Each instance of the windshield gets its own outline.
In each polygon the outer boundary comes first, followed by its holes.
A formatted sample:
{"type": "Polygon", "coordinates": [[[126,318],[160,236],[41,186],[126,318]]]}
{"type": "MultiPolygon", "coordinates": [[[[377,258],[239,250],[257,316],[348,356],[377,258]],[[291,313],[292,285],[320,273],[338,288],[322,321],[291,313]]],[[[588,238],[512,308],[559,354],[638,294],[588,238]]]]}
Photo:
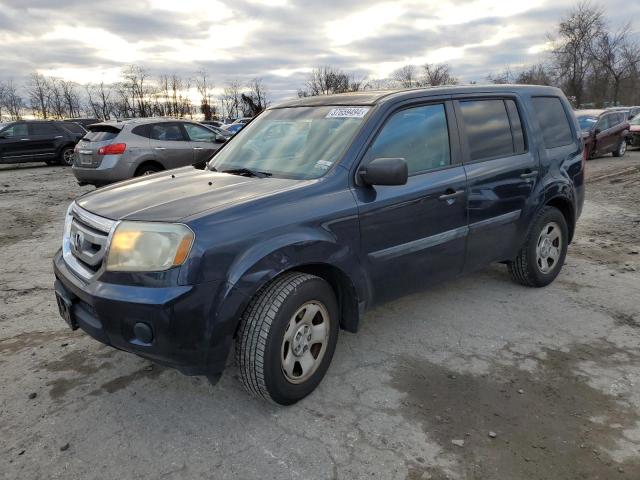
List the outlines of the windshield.
{"type": "Polygon", "coordinates": [[[578,116],[577,119],[579,123],[579,125],[582,131],[589,131],[594,127],[597,122],[597,117],[591,116],[578,116]]]}
{"type": "Polygon", "coordinates": [[[363,123],[363,119],[369,109],[368,107],[324,107],[299,107],[268,110],[240,131],[232,141],[215,155],[208,166],[218,171],[244,168],[267,173],[273,176],[298,179],[311,179],[323,176],[341,157],[352,138],[363,123]]]}

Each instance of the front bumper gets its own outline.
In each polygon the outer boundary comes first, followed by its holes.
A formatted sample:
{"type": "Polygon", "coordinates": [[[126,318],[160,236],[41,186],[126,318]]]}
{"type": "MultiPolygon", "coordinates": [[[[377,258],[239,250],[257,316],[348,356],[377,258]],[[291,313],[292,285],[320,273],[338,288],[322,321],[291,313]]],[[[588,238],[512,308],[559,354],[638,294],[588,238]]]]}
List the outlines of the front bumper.
{"type": "Polygon", "coordinates": [[[230,293],[225,282],[208,283],[190,286],[153,287],[112,284],[97,280],[86,283],[69,270],[59,250],[53,262],[57,291],[61,288],[71,301],[71,310],[73,317],[81,329],[100,342],[177,369],[188,375],[214,375],[223,371],[235,329],[234,310],[226,315],[216,306],[216,302],[230,293]],[[135,333],[136,324],[146,324],[154,334],[151,341],[142,341],[135,333]]]}

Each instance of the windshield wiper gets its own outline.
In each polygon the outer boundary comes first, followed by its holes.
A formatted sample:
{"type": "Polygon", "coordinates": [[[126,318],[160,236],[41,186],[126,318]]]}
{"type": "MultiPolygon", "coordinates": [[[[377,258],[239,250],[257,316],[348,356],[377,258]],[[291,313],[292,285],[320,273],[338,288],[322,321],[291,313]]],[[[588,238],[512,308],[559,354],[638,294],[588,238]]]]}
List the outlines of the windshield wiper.
{"type": "Polygon", "coordinates": [[[222,173],[226,173],[230,174],[253,177],[263,178],[272,176],[272,173],[254,170],[247,168],[236,168],[234,169],[223,170],[222,173]]]}

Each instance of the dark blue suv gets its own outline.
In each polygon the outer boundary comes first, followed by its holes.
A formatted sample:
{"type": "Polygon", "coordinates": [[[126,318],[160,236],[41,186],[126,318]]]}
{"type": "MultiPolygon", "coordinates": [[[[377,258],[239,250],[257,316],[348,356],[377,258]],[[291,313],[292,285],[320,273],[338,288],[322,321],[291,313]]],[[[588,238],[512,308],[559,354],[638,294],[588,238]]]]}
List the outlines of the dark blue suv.
{"type": "Polygon", "coordinates": [[[194,375],[207,375],[214,383],[220,376],[233,343],[242,382],[251,393],[284,405],[294,403],[314,390],[329,367],[340,329],[356,333],[364,311],[372,306],[494,262],[504,262],[515,281],[540,288],[553,281],[561,269],[584,199],[584,149],[576,120],[562,91],[549,87],[505,85],[450,87],[387,92],[367,92],[300,99],[267,109],[220,149],[202,170],[190,167],[168,171],[103,188],[77,199],[68,209],[62,248],[54,258],[55,288],[61,314],[73,329],[79,327],[99,341],[194,375]]]}

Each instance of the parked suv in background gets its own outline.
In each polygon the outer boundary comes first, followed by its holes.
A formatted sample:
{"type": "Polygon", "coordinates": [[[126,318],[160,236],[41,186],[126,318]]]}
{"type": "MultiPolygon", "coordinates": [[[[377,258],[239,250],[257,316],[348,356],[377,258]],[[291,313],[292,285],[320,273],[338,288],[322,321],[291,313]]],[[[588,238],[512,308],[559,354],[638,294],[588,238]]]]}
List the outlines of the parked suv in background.
{"type": "Polygon", "coordinates": [[[76,146],[73,173],[80,184],[104,185],[138,176],[147,175],[164,170],[191,165],[203,165],[227,139],[206,127],[192,122],[169,119],[149,118],[123,121],[109,121],[88,126],[88,132],[76,146]]]}
{"type": "Polygon", "coordinates": [[[610,153],[617,157],[621,157],[625,154],[627,146],[626,138],[629,131],[629,124],[627,120],[627,112],[623,111],[607,110],[576,110],[575,115],[580,126],[587,151],[588,158],[592,158],[610,153]]]}
{"type": "Polygon", "coordinates": [[[562,91],[549,87],[499,85],[447,87],[391,92],[365,92],[302,99],[267,109],[217,152],[204,171],[189,167],[117,184],[82,196],[70,205],[66,216],[62,250],[54,256],[55,289],[60,312],[72,329],[80,328],[103,343],[176,368],[187,374],[207,375],[214,383],[221,373],[233,342],[242,383],[252,395],[291,405],[313,391],[327,371],[335,349],[339,329],[357,332],[364,311],[375,305],[496,262],[505,262],[514,280],[526,286],[544,287],[560,273],[584,200],[584,149],[578,125],[562,91]],[[280,135],[279,141],[254,142],[268,135],[280,135]]]}
{"type": "Polygon", "coordinates": [[[75,145],[85,132],[79,125],[70,125],[62,121],[45,121],[17,121],[4,124],[0,124],[0,164],[44,161],[48,165],[61,164],[70,166],[73,162],[73,153],[75,145]]]}

